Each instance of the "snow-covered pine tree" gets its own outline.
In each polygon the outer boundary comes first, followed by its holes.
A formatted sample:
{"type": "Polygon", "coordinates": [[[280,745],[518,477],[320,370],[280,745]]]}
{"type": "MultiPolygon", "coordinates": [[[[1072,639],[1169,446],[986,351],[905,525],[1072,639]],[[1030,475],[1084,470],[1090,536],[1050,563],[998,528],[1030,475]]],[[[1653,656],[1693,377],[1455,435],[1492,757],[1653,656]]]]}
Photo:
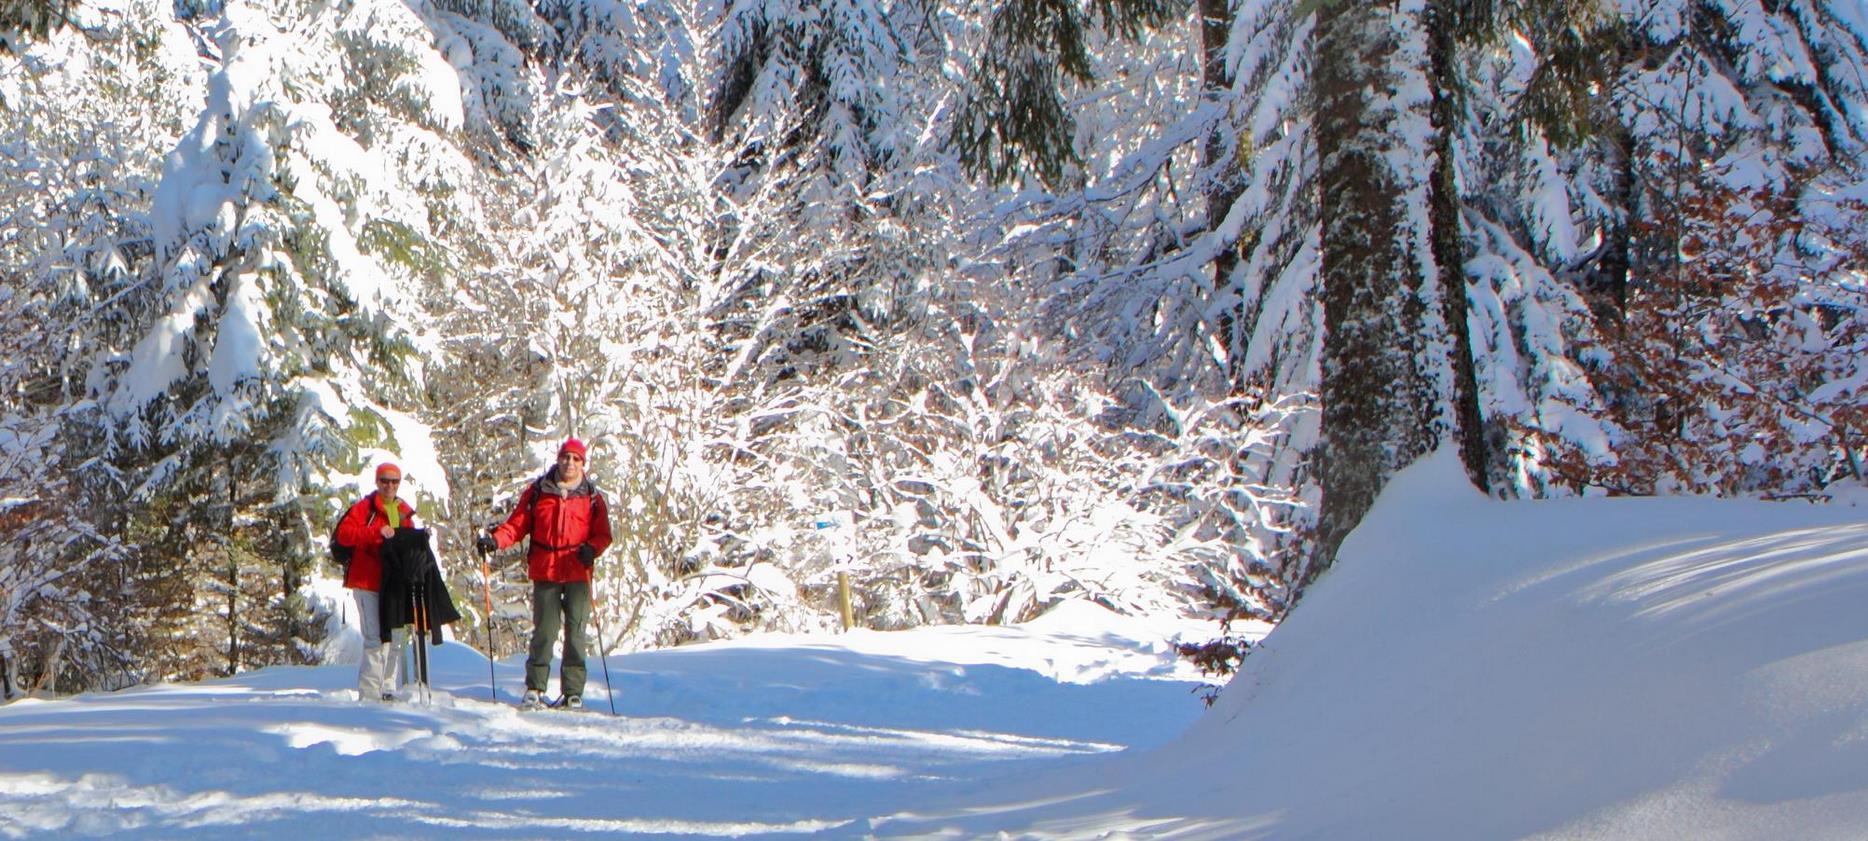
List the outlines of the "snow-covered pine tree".
{"type": "Polygon", "coordinates": [[[1078,164],[1077,123],[1066,86],[1090,86],[1098,80],[1093,46],[1107,34],[1132,39],[1175,18],[1178,6],[1158,0],[1109,0],[1083,5],[1014,0],[991,5],[983,39],[950,125],[950,139],[968,168],[1001,183],[1019,180],[1029,171],[1048,184],[1060,184],[1078,164]]]}
{"type": "Polygon", "coordinates": [[[1755,492],[1807,490],[1848,469],[1848,424],[1811,405],[1804,396],[1853,393],[1854,366],[1829,364],[1808,371],[1781,351],[1746,363],[1764,348],[1793,345],[1841,360],[1857,342],[1848,318],[1857,206],[1844,186],[1859,166],[1858,114],[1859,20],[1826,7],[1720,9],[1689,3],[1624,3],[1617,18],[1582,5],[1525,3],[1501,10],[1519,36],[1518,48],[1479,56],[1464,130],[1466,201],[1475,349],[1495,474],[1520,494],[1594,485],[1641,493],[1665,486],[1755,492]]]}
{"type": "Polygon", "coordinates": [[[1726,493],[1811,493],[1841,476],[1856,476],[1860,453],[1853,400],[1860,380],[1858,302],[1863,204],[1857,184],[1863,163],[1868,30],[1858,13],[1826,4],[1795,2],[1767,7],[1720,8],[1658,1],[1626,4],[1621,74],[1612,99],[1616,147],[1595,150],[1578,171],[1595,177],[1581,182],[1605,200],[1582,208],[1612,232],[1599,262],[1612,263],[1609,282],[1587,290],[1604,323],[1600,347],[1609,357],[1595,371],[1616,445],[1612,452],[1573,450],[1569,475],[1577,483],[1631,493],[1686,489],[1726,493]]]}
{"type": "Polygon", "coordinates": [[[84,34],[69,29],[0,57],[0,206],[0,294],[0,322],[10,326],[0,344],[0,392],[19,397],[0,410],[0,633],[0,693],[10,697],[38,687],[70,691],[95,686],[120,686],[142,679],[141,658],[150,636],[139,620],[137,581],[144,564],[118,523],[85,517],[83,485],[77,470],[94,449],[71,415],[85,406],[87,360],[120,326],[109,302],[132,288],[149,255],[148,230],[140,215],[148,203],[154,169],[182,130],[200,74],[187,35],[146,4],[93,18],[72,7],[84,34]]]}
{"type": "MultiPolygon", "coordinates": [[[[306,657],[312,624],[292,599],[315,561],[342,479],[373,448],[396,449],[388,418],[422,378],[421,321],[411,303],[429,217],[408,174],[421,173],[436,187],[448,144],[437,133],[458,130],[463,118],[458,76],[432,47],[430,22],[398,3],[360,3],[338,10],[309,10],[293,2],[233,5],[219,18],[194,20],[198,50],[216,62],[199,116],[166,161],[148,211],[153,253],[146,269],[108,303],[114,328],[94,354],[88,385],[96,399],[77,415],[97,457],[85,473],[91,511],[124,533],[146,535],[145,555],[191,582],[158,598],[171,607],[212,591],[223,631],[182,627],[177,634],[221,655],[214,672],[306,657]]],[[[173,657],[152,656],[151,674],[200,673],[205,667],[180,641],[173,657]]]]}
{"type": "Polygon", "coordinates": [[[949,234],[925,202],[942,198],[955,173],[939,159],[926,159],[920,131],[940,89],[933,80],[940,36],[914,3],[891,4],[846,0],[794,4],[754,1],[726,4],[719,25],[707,115],[712,137],[728,160],[717,183],[716,259],[705,291],[723,340],[722,378],[730,382],[780,381],[816,370],[843,370],[895,321],[911,313],[933,251],[949,234]]]}
{"type": "Polygon", "coordinates": [[[1601,117],[1608,112],[1597,93],[1609,86],[1620,29],[1612,10],[1591,3],[1532,3],[1493,7],[1489,17],[1468,22],[1472,48],[1459,54],[1458,120],[1452,139],[1458,166],[1470,345],[1485,443],[1485,487],[1500,495],[1537,496],[1572,491],[1553,474],[1553,465],[1574,445],[1600,450],[1608,439],[1599,417],[1601,402],[1588,373],[1596,321],[1583,295],[1586,232],[1572,216],[1571,187],[1562,163],[1579,144],[1603,142],[1601,117]]]}
{"type": "MultiPolygon", "coordinates": [[[[1318,52],[1337,56],[1332,39],[1348,36],[1391,46],[1358,55],[1393,55],[1398,62],[1389,70],[1371,69],[1378,82],[1361,92],[1357,72],[1334,73],[1355,63],[1330,62],[1331,73],[1318,72],[1318,132],[1338,123],[1351,128],[1348,137],[1320,141],[1323,236],[1320,249],[1326,332],[1322,373],[1319,528],[1313,558],[1324,565],[1390,473],[1433,446],[1456,446],[1474,484],[1484,490],[1512,472],[1510,443],[1492,441],[1486,417],[1499,407],[1486,399],[1519,393],[1526,374],[1481,353],[1514,344],[1543,325],[1500,318],[1496,287],[1470,284],[1472,268],[1487,264],[1472,257],[1496,246],[1484,232],[1487,206],[1461,185],[1479,183],[1476,151],[1486,149],[1487,133],[1515,131],[1513,146],[1551,136],[1570,141],[1591,115],[1562,111],[1563,106],[1588,108],[1588,90],[1604,81],[1596,51],[1607,28],[1591,2],[1526,2],[1475,6],[1429,0],[1418,7],[1395,6],[1404,23],[1355,32],[1352,13],[1328,2],[1318,7],[1318,52]],[[1526,107],[1512,120],[1487,121],[1473,94],[1472,56],[1490,54],[1507,36],[1534,54],[1524,62],[1531,79],[1517,92],[1526,107]],[[1369,235],[1403,249],[1373,262],[1376,275],[1414,260],[1414,281],[1368,283],[1369,269],[1358,240],[1369,235]],[[1395,176],[1368,180],[1366,169],[1392,166],[1395,176]],[[1369,113],[1357,118],[1344,100],[1364,102],[1369,113]],[[1410,384],[1380,395],[1379,382],[1410,384]],[[1362,216],[1342,213],[1359,202],[1367,207],[1362,216]],[[1465,208],[1476,202],[1481,214],[1469,220],[1465,208]],[[1379,346],[1393,356],[1382,364],[1379,346]],[[1346,155],[1331,161],[1332,147],[1346,155]],[[1410,162],[1408,148],[1423,153],[1410,162]]],[[[1528,408],[1520,400],[1506,412],[1528,408]]]]}

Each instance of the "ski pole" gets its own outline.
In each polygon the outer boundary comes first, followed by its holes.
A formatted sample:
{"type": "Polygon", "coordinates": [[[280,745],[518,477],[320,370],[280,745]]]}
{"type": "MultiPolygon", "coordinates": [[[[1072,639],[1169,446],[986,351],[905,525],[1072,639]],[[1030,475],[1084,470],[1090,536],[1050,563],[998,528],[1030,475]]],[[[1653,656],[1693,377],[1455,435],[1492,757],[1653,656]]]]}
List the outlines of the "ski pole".
{"type": "Polygon", "coordinates": [[[604,638],[601,621],[600,603],[596,598],[596,587],[593,579],[592,584],[593,618],[596,625],[599,657],[603,663],[606,685],[606,693],[609,699],[610,708],[613,716],[618,715],[615,705],[613,685],[607,660],[607,648],[604,643],[604,638]]]}
{"type": "Polygon", "coordinates": [[[483,591],[485,598],[485,610],[489,667],[489,694],[492,701],[497,702],[496,679],[494,669],[496,646],[493,611],[490,588],[491,580],[487,554],[482,548],[478,552],[482,564],[483,582],[483,591]]]}
{"type": "Polygon", "coordinates": [[[428,619],[426,605],[426,571],[415,583],[413,611],[415,622],[416,647],[415,652],[418,694],[422,703],[432,705],[432,696],[429,690],[429,685],[427,649],[428,619]]]}

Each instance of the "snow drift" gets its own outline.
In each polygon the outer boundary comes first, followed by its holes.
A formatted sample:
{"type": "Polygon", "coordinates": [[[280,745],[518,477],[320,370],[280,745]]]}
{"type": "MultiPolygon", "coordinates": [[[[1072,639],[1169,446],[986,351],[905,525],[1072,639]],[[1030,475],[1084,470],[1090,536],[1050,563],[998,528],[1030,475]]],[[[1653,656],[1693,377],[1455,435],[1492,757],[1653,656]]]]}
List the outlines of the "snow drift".
{"type": "Polygon", "coordinates": [[[957,834],[999,829],[1035,839],[1125,833],[1193,838],[1331,839],[1860,838],[1868,822],[1868,529],[1858,508],[1691,499],[1601,499],[1499,503],[1472,493],[1451,458],[1436,457],[1399,475],[1295,614],[1265,640],[1210,712],[1175,743],[1010,789],[972,791],[969,806],[876,822],[881,834],[957,834]]]}

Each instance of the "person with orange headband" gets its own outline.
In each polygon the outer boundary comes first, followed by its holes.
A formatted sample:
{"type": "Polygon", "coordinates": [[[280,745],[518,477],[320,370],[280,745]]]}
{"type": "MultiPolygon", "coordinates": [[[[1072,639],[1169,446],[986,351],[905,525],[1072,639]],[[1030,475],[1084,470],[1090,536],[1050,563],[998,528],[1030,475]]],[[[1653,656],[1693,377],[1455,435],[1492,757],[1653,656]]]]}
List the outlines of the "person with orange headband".
{"type": "Polygon", "coordinates": [[[351,560],[345,569],[344,585],[351,589],[358,611],[362,634],[363,656],[359,669],[358,687],[360,700],[394,701],[400,675],[400,650],[405,634],[400,628],[392,632],[393,642],[383,642],[379,620],[379,594],[382,584],[381,550],[385,541],[395,535],[397,528],[416,528],[414,508],[398,497],[403,473],[394,463],[383,463],[375,469],[375,490],[348,508],[336,531],[336,542],[351,549],[351,560]]]}

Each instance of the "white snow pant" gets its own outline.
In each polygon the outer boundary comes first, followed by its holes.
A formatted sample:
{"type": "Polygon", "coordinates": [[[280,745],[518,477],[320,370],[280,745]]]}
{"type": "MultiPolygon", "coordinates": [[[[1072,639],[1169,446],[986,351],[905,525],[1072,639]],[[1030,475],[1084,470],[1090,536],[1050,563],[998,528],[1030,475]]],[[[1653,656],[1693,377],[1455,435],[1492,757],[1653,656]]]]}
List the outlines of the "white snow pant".
{"type": "Polygon", "coordinates": [[[379,593],[360,589],[352,589],[358,610],[363,649],[358,678],[359,697],[363,700],[374,700],[396,691],[400,680],[401,662],[400,652],[406,635],[404,629],[393,629],[391,642],[382,644],[378,613],[379,593]]]}

